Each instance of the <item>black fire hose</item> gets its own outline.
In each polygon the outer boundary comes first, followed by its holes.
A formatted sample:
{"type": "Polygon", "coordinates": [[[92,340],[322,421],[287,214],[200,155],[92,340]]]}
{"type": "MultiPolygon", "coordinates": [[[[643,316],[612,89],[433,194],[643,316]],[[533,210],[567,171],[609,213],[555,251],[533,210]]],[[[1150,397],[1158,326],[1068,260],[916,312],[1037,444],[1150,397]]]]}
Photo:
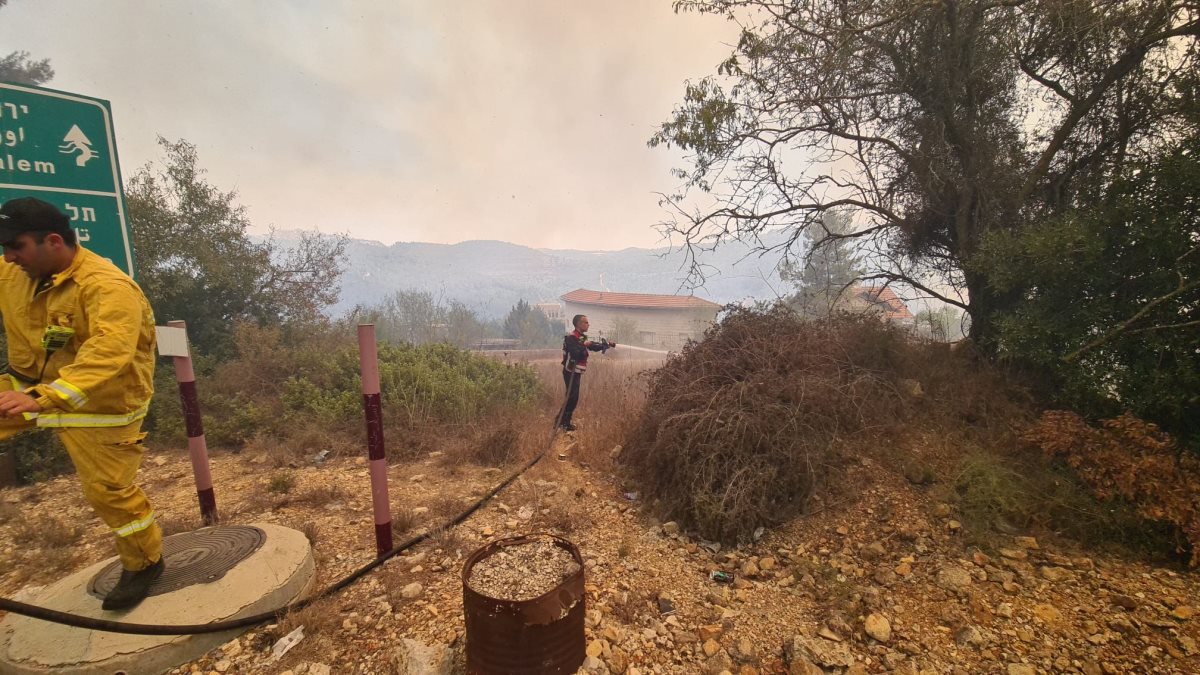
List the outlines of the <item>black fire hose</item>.
{"type": "Polygon", "coordinates": [[[394,548],[326,589],[317,595],[280,608],[246,617],[204,624],[180,625],[159,625],[127,623],[81,616],[20,602],[0,597],[0,610],[64,625],[107,632],[146,635],[186,635],[214,633],[257,625],[277,618],[288,612],[301,610],[318,601],[336,594],[378,567],[392,557],[426,540],[435,532],[459,525],[496,495],[540,461],[545,456],[545,450],[486,494],[465,511],[439,528],[414,537],[394,548]]]}

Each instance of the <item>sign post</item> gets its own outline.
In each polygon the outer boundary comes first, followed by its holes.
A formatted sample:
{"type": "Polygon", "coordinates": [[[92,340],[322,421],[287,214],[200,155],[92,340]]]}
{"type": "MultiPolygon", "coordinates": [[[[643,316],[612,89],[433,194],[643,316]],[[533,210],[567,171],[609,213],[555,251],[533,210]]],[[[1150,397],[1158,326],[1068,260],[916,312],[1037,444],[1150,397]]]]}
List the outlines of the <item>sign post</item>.
{"type": "Polygon", "coordinates": [[[67,214],[83,246],[109,260],[129,275],[134,276],[134,259],[130,240],[110,106],[107,101],[85,96],[35,87],[0,82],[0,203],[13,198],[32,196],[54,204],[67,214]]]}

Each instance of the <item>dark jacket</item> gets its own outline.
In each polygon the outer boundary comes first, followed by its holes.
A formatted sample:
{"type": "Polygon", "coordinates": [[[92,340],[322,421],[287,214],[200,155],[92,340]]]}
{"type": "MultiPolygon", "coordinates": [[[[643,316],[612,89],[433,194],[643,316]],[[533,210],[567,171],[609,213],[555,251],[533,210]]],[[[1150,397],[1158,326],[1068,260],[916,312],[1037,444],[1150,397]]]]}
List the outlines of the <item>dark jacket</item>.
{"type": "Polygon", "coordinates": [[[564,370],[571,372],[582,373],[586,370],[589,351],[605,352],[611,345],[603,338],[598,342],[590,341],[586,335],[576,330],[564,336],[563,347],[563,356],[562,363],[564,370]]]}

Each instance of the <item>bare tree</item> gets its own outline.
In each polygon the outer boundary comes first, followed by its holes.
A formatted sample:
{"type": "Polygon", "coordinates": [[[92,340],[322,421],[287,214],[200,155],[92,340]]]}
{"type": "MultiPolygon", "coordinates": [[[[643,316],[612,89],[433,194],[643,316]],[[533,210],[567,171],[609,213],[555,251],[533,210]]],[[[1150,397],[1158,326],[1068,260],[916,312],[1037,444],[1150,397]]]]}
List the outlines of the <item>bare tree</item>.
{"type": "Polygon", "coordinates": [[[678,147],[691,153],[682,191],[663,199],[671,214],[662,229],[693,252],[733,238],[758,242],[766,231],[786,231],[783,243],[762,246],[788,250],[832,208],[855,211],[854,233],[817,232],[816,249],[847,236],[859,239],[872,269],[864,278],[897,281],[971,313],[971,337],[985,340],[993,334],[991,317],[1016,299],[993,291],[986,272],[970,264],[988,232],[1029,226],[1046,217],[1091,201],[1134,160],[1152,154],[1185,130],[1181,107],[1192,104],[1180,84],[1195,67],[1200,8],[1196,0],[940,0],[682,0],[676,9],[725,15],[743,27],[736,49],[712,77],[687,85],[683,101],[649,143],[678,147]],[[715,204],[694,206],[706,192],[715,204]]]}

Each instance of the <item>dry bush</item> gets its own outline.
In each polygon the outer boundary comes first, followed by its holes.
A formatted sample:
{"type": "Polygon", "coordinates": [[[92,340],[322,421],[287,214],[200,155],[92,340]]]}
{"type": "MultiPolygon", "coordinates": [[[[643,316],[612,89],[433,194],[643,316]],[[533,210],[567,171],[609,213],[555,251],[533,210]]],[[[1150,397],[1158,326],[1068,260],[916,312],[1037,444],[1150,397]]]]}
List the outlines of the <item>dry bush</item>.
{"type": "Polygon", "coordinates": [[[14,544],[40,548],[61,548],[71,546],[77,543],[83,535],[83,528],[76,524],[69,524],[56,517],[35,511],[17,521],[12,528],[11,539],[14,544]]]}
{"type": "Polygon", "coordinates": [[[337,483],[329,482],[322,483],[306,488],[298,493],[290,502],[294,504],[301,504],[313,507],[322,507],[328,504],[346,501],[350,496],[348,492],[337,483]]]}
{"type": "Polygon", "coordinates": [[[1029,397],[1009,378],[970,355],[916,339],[901,328],[869,316],[839,316],[819,321],[805,320],[782,305],[769,308],[735,308],[699,342],[690,344],[648,377],[646,403],[622,454],[629,476],[641,485],[647,499],[658,500],[664,519],[675,520],[709,538],[729,542],[743,540],[757,528],[781,523],[799,514],[816,490],[839,490],[834,499],[851,497],[855,488],[840,480],[841,458],[869,453],[898,474],[917,466],[933,482],[950,470],[962,455],[961,447],[944,447],[942,455],[901,450],[921,436],[950,437],[987,447],[1015,445],[1014,429],[1031,417],[1029,397]]]}
{"type": "Polygon", "coordinates": [[[438,527],[431,532],[429,540],[434,548],[449,552],[461,552],[468,542],[463,537],[458,527],[438,527]]]}
{"type": "Polygon", "coordinates": [[[844,319],[819,323],[804,321],[782,306],[767,310],[736,309],[699,342],[690,344],[650,375],[646,405],[624,453],[632,474],[660,504],[664,518],[676,520],[707,538],[728,542],[746,539],[756,528],[781,523],[800,513],[808,497],[825,481],[835,463],[834,445],[841,439],[883,429],[906,415],[908,403],[900,392],[895,365],[906,344],[899,332],[870,319],[844,319]]]}
{"type": "Polygon", "coordinates": [[[280,473],[272,476],[267,485],[267,491],[273,494],[288,494],[294,487],[296,482],[294,476],[289,473],[280,473]]]}
{"type": "Polygon", "coordinates": [[[1144,518],[1154,521],[1166,521],[1178,527],[1190,548],[1190,566],[1200,566],[1200,460],[1191,454],[1182,454],[1172,438],[1156,426],[1126,413],[1114,419],[1102,420],[1100,428],[1090,426],[1077,414],[1064,411],[1048,411],[1023,437],[1050,456],[1064,459],[1095,491],[1102,500],[1122,499],[1132,503],[1144,518]]]}
{"type": "Polygon", "coordinates": [[[412,508],[401,505],[394,505],[391,510],[392,520],[391,524],[393,533],[398,537],[402,537],[413,531],[419,522],[419,518],[412,508]]]}

